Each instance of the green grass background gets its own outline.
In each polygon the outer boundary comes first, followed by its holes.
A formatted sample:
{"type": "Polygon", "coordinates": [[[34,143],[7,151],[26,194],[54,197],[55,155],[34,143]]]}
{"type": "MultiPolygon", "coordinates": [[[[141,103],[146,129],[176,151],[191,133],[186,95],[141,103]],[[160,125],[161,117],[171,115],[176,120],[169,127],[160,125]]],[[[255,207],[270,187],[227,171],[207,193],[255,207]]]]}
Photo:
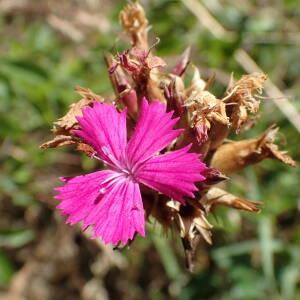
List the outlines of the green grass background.
{"type": "MultiPolygon", "coordinates": [[[[118,14],[125,1],[107,1],[104,12],[110,28],[104,32],[89,28],[81,42],[75,42],[52,27],[44,16],[37,13],[1,13],[0,21],[0,137],[0,286],[4,296],[15,276],[30,256],[20,259],[18,253],[37,242],[40,230],[27,219],[32,214],[38,214],[47,206],[46,214],[51,218],[52,189],[59,184],[56,178],[91,171],[96,167],[95,163],[68,148],[43,151],[38,148],[39,144],[49,139],[52,122],[65,113],[69,104],[80,98],[72,91],[75,85],[91,88],[96,93],[108,96],[112,93],[102,55],[107,51],[120,52],[128,47],[120,34],[121,28],[118,22],[118,14]]],[[[157,225],[149,225],[147,239],[138,238],[129,250],[123,249],[120,253],[125,256],[138,274],[131,277],[131,289],[140,291],[122,299],[191,299],[257,300],[264,299],[300,299],[300,177],[298,168],[293,169],[278,162],[267,160],[234,176],[228,186],[230,191],[253,200],[265,202],[261,214],[240,213],[229,209],[219,209],[210,221],[215,225],[213,246],[201,244],[197,256],[197,271],[193,275],[186,273],[180,241],[170,233],[166,239],[157,225]],[[153,284],[160,278],[164,281],[162,285],[153,284]]],[[[218,39],[202,26],[181,1],[152,0],[144,1],[146,12],[152,26],[151,37],[161,37],[156,52],[172,64],[176,58],[188,45],[192,45],[192,61],[203,70],[204,78],[212,68],[223,72],[226,79],[232,71],[237,79],[244,71],[233,58],[234,51],[240,47],[247,50],[250,55],[280,89],[288,96],[296,109],[300,110],[300,4],[298,0],[254,1],[240,1],[226,0],[202,1],[225,27],[236,34],[232,39],[218,39]]],[[[284,135],[280,139],[281,148],[287,149],[294,159],[299,160],[299,134],[271,100],[263,100],[260,111],[261,119],[252,130],[237,137],[232,135],[232,140],[255,136],[276,122],[284,135]]],[[[218,80],[211,89],[220,97],[226,87],[218,80]]],[[[108,284],[106,288],[111,298],[115,288],[108,284]]],[[[109,278],[116,281],[127,274],[115,276],[113,272],[109,278]]],[[[91,275],[83,275],[84,280],[91,280],[91,275]]]]}

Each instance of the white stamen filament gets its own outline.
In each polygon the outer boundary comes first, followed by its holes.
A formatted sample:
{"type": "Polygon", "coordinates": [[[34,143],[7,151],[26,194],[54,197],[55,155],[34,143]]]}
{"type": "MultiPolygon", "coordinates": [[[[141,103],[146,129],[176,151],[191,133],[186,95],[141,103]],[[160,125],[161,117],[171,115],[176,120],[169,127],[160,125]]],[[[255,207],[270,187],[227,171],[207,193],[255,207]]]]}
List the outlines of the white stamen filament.
{"type": "Polygon", "coordinates": [[[117,173],[112,175],[102,182],[101,187],[99,190],[100,193],[103,194],[113,185],[117,182],[123,182],[125,179],[124,174],[120,173],[117,173]],[[108,184],[104,186],[106,187],[102,186],[105,184],[108,183],[108,184]]]}
{"type": "Polygon", "coordinates": [[[102,146],[101,149],[105,155],[109,158],[112,164],[121,170],[123,169],[123,167],[120,162],[116,159],[115,158],[110,151],[106,146],[102,146]]]}

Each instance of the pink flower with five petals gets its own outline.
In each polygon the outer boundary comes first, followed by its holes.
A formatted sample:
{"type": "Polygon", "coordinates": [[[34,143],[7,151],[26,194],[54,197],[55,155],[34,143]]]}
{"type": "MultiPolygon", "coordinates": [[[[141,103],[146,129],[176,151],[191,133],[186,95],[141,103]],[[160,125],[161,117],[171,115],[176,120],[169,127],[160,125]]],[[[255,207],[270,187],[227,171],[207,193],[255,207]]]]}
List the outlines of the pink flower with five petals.
{"type": "Polygon", "coordinates": [[[61,200],[57,208],[62,209],[62,215],[69,215],[66,222],[72,225],[83,221],[84,229],[93,226],[93,238],[101,237],[104,243],[116,243],[121,242],[125,244],[129,239],[133,239],[136,232],[143,236],[145,235],[145,220],[143,204],[139,184],[143,184],[184,204],[184,197],[194,197],[193,192],[198,190],[194,183],[205,180],[204,173],[207,169],[204,163],[199,160],[199,155],[194,153],[188,153],[191,145],[185,147],[181,149],[163,154],[158,153],[168,146],[184,129],[172,129],[179,118],[172,119],[173,112],[166,113],[166,105],[155,101],[150,104],[143,98],[139,117],[134,132],[127,143],[126,108],[120,114],[113,105],[94,102],[92,107],[83,108],[83,117],[77,117],[81,130],[73,131],[96,151],[95,157],[105,163],[110,169],[70,178],[60,178],[66,184],[55,189],[59,193],[55,198],[61,200]]]}

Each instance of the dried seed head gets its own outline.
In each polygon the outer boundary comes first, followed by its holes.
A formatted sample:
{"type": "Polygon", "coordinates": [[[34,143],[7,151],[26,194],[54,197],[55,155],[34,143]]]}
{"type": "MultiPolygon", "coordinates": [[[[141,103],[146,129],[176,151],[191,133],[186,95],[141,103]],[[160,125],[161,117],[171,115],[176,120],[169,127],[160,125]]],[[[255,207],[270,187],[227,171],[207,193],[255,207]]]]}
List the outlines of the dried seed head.
{"type": "Polygon", "coordinates": [[[207,91],[202,90],[197,92],[192,92],[183,105],[186,107],[188,114],[188,118],[191,128],[198,126],[206,126],[209,130],[212,123],[220,123],[227,126],[229,125],[229,120],[226,115],[225,107],[224,103],[215,97],[214,95],[207,91]]]}
{"type": "Polygon", "coordinates": [[[257,94],[261,95],[262,91],[263,85],[267,78],[266,74],[255,73],[248,75],[243,75],[236,83],[230,84],[226,92],[225,96],[222,100],[227,106],[227,113],[231,121],[238,132],[243,124],[244,124],[248,117],[247,112],[253,113],[257,113],[259,108],[260,102],[256,97],[257,94]]]}
{"type": "Polygon", "coordinates": [[[245,106],[251,113],[257,113],[259,106],[259,101],[255,98],[256,94],[262,94],[263,85],[267,78],[268,77],[264,74],[257,73],[253,73],[249,75],[243,75],[240,80],[228,87],[226,94],[226,100],[224,97],[223,101],[229,102],[233,102],[238,103],[245,106]]]}
{"type": "Polygon", "coordinates": [[[136,2],[134,3],[130,3],[126,6],[122,10],[119,15],[119,20],[126,32],[130,35],[133,45],[144,49],[148,49],[148,21],[145,14],[143,7],[136,2]]]}
{"type": "Polygon", "coordinates": [[[201,77],[198,68],[193,67],[194,73],[192,81],[191,86],[186,92],[186,100],[184,104],[187,107],[188,117],[191,128],[198,126],[204,126],[209,129],[211,125],[210,123],[213,122],[220,123],[225,125],[229,125],[229,120],[227,117],[224,103],[218,99],[211,93],[205,89],[207,84],[201,77]]]}
{"type": "Polygon", "coordinates": [[[212,158],[210,166],[219,170],[223,173],[227,175],[232,173],[237,172],[248,166],[259,162],[266,158],[270,158],[279,160],[289,165],[294,167],[296,165],[295,161],[290,158],[284,151],[279,151],[277,145],[273,144],[278,128],[270,128],[261,135],[255,138],[240,141],[236,142],[232,142],[221,146],[217,149],[212,158]]]}

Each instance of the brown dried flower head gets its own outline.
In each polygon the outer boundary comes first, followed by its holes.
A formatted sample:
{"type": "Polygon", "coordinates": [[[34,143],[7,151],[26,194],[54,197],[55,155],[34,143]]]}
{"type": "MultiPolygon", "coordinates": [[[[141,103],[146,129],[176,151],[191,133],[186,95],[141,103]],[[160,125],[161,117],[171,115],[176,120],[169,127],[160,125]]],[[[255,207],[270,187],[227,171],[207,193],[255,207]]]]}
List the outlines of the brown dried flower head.
{"type": "Polygon", "coordinates": [[[262,94],[263,85],[267,78],[266,74],[255,73],[250,74],[242,76],[241,79],[234,83],[230,84],[223,99],[227,106],[231,106],[227,110],[231,121],[238,132],[243,124],[244,124],[248,117],[247,111],[254,114],[257,113],[259,108],[260,102],[256,97],[262,94]]]}

